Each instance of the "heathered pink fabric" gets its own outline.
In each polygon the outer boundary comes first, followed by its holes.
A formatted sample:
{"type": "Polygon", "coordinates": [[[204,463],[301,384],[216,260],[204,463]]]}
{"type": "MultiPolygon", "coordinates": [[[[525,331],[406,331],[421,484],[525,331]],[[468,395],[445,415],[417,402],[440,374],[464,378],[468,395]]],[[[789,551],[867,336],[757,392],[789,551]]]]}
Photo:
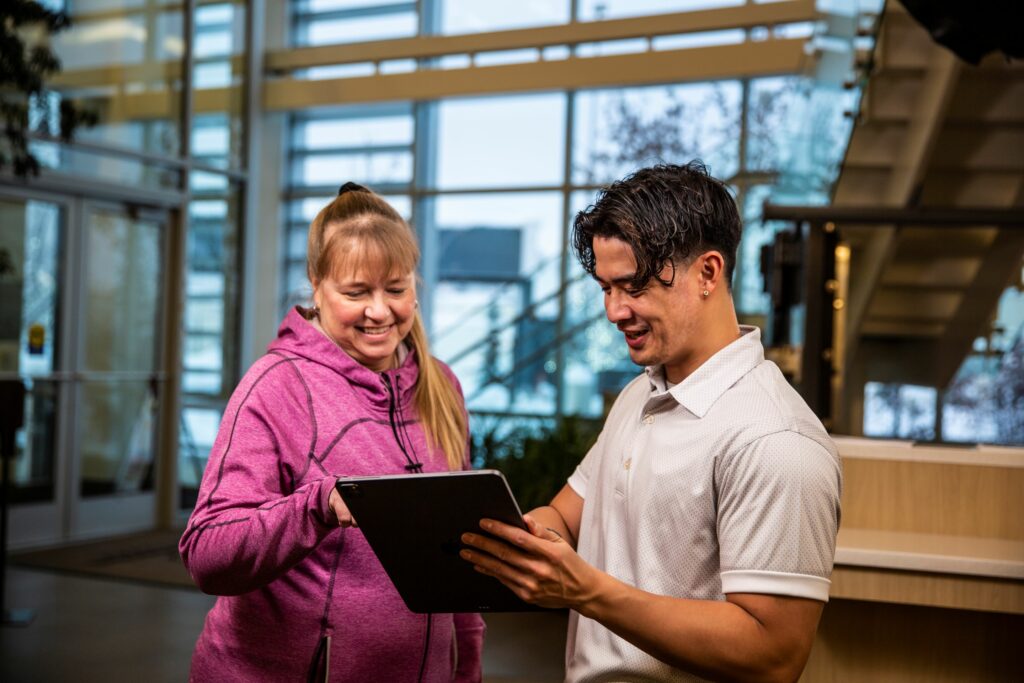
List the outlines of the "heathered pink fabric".
{"type": "MultiPolygon", "coordinates": [[[[405,473],[405,462],[389,423],[389,397],[380,375],[358,364],[294,310],[287,315],[267,353],[248,370],[228,403],[201,485],[198,501],[180,544],[180,553],[192,578],[203,591],[220,596],[209,613],[192,658],[192,681],[306,681],[321,635],[331,635],[330,681],[417,681],[424,655],[428,616],[409,613],[359,529],[339,529],[326,504],[337,475],[405,473]]],[[[422,681],[479,680],[484,625],[478,614],[434,614],[422,681]],[[456,640],[458,672],[453,671],[456,640]]],[[[419,366],[412,352],[400,368],[386,372],[398,389],[398,402],[413,449],[425,472],[447,470],[444,453],[428,448],[412,399],[419,366]]]]}

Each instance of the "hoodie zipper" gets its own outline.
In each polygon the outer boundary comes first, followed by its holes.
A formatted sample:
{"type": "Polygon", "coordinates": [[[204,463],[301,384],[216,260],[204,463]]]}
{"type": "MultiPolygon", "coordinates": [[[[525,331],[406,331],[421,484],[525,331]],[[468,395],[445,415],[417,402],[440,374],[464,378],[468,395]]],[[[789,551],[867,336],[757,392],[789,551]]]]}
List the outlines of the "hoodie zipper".
{"type": "Polygon", "coordinates": [[[422,463],[413,460],[406,448],[399,434],[396,416],[397,404],[397,399],[396,394],[389,377],[386,372],[382,372],[381,377],[388,394],[389,400],[388,412],[389,416],[389,423],[395,439],[407,463],[404,467],[407,471],[414,473],[422,473],[422,463]]]}

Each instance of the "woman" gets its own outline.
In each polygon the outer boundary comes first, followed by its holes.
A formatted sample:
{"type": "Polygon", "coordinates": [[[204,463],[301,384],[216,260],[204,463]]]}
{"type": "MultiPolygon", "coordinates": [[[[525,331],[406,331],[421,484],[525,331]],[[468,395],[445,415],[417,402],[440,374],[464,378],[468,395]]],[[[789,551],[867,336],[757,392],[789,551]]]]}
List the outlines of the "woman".
{"type": "Polygon", "coordinates": [[[196,506],[179,546],[182,558],[194,581],[205,592],[220,596],[207,618],[192,660],[192,681],[479,681],[484,625],[478,614],[420,615],[408,611],[335,490],[337,476],[467,469],[468,426],[460,387],[448,368],[429,355],[425,332],[417,309],[415,271],[419,254],[412,231],[399,214],[378,195],[349,182],[311,223],[306,267],[313,290],[314,308],[289,311],[267,353],[248,370],[229,402],[203,478],[196,506]]]}

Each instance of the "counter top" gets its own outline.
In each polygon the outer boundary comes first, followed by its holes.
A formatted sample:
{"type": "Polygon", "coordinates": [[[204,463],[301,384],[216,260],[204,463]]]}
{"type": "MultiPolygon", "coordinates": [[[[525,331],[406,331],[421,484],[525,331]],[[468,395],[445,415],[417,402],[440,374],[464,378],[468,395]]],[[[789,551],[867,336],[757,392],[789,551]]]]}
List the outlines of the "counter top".
{"type": "Polygon", "coordinates": [[[1024,542],[987,538],[860,529],[840,528],[834,564],[841,565],[967,575],[1024,580],[1024,542]]]}

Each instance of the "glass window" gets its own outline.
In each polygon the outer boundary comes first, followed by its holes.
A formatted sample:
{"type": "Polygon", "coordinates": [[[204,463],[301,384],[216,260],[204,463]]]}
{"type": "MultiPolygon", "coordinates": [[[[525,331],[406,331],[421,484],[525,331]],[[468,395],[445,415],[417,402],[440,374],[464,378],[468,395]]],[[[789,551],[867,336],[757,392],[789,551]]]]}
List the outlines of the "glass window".
{"type": "Polygon", "coordinates": [[[642,38],[629,39],[608,41],[596,43],[586,43],[582,44],[578,47],[577,54],[582,57],[608,56],[626,54],[645,52],[648,48],[648,44],[646,40],[642,38]]]}
{"type": "Polygon", "coordinates": [[[550,363],[558,311],[559,261],[561,249],[562,196],[559,192],[494,194],[442,195],[435,200],[431,229],[438,231],[437,280],[431,293],[434,354],[450,363],[462,382],[468,405],[474,409],[499,410],[550,414],[554,412],[555,370],[550,363]]]}
{"type": "Polygon", "coordinates": [[[59,205],[34,201],[0,201],[0,293],[3,303],[0,313],[0,372],[16,372],[22,375],[45,375],[57,369],[58,298],[63,212],[59,205]]]}
{"type": "Polygon", "coordinates": [[[790,148],[786,143],[805,121],[804,110],[806,103],[806,83],[796,76],[753,80],[750,84],[748,97],[747,170],[775,170],[783,167],[789,160],[785,157],[790,148]]]}
{"type": "Polygon", "coordinates": [[[569,2],[565,0],[492,0],[483,3],[478,0],[438,0],[441,5],[441,32],[447,34],[475,33],[547,25],[554,25],[568,23],[570,16],[569,2]]]}
{"type": "Polygon", "coordinates": [[[161,277],[163,237],[161,224],[148,220],[134,220],[114,211],[92,210],[88,217],[86,246],[88,263],[84,317],[86,321],[85,368],[90,371],[126,371],[149,372],[158,369],[158,336],[162,296],[161,277]]]}
{"type": "Polygon", "coordinates": [[[295,127],[295,143],[299,148],[308,150],[345,147],[376,147],[384,145],[411,145],[414,138],[414,130],[413,119],[410,113],[403,112],[389,116],[374,115],[360,116],[346,116],[342,118],[319,118],[303,121],[295,127]]]}
{"type": "Polygon", "coordinates": [[[728,179],[738,171],[741,85],[733,80],[675,86],[591,91],[577,95],[573,159],[573,182],[579,184],[606,184],[639,168],[657,163],[684,163],[695,158],[701,158],[717,178],[728,179]]]}
{"type": "Polygon", "coordinates": [[[222,413],[221,409],[204,406],[185,406],[182,410],[179,428],[179,456],[178,461],[179,505],[184,509],[193,507],[196,501],[199,487],[211,449],[215,440],[222,413]]]}
{"type": "Polygon", "coordinates": [[[733,293],[737,311],[743,314],[766,314],[770,307],[770,297],[764,288],[764,278],[761,268],[761,255],[763,247],[773,242],[776,232],[791,229],[791,224],[777,221],[763,222],[761,218],[764,203],[770,197],[772,190],[771,186],[757,185],[748,188],[743,196],[742,208],[743,231],[741,242],[737,251],[737,263],[733,281],[733,293]]]}
{"type": "Polygon", "coordinates": [[[564,168],[565,95],[561,93],[549,94],[446,101],[439,104],[437,185],[441,188],[504,187],[561,185],[564,168]]]}
{"type": "MultiPolygon", "coordinates": [[[[46,202],[3,199],[0,203],[0,373],[9,375],[2,380],[5,389],[17,389],[15,382],[21,381],[26,392],[22,404],[23,422],[13,435],[13,452],[3,454],[9,459],[10,490],[5,492],[10,503],[53,500],[55,488],[55,453],[60,382],[49,380],[50,373],[59,369],[60,291],[63,284],[61,261],[65,217],[62,206],[46,202]]],[[[11,411],[15,406],[4,403],[1,411],[11,411]]],[[[5,391],[3,400],[18,400],[5,391]]]]}
{"type": "Polygon", "coordinates": [[[580,21],[587,21],[679,12],[720,7],[740,5],[744,4],[745,0],[580,0],[578,12],[580,21]]]}
{"type": "Polygon", "coordinates": [[[942,433],[944,441],[983,442],[1018,445],[1024,444],[1024,263],[1019,282],[1005,290],[1000,297],[991,333],[976,340],[975,347],[965,360],[943,396],[942,433]]]}
{"type": "MultiPolygon", "coordinates": [[[[184,309],[185,337],[183,360],[183,388],[186,394],[200,394],[225,397],[233,386],[236,371],[234,367],[237,306],[232,303],[237,295],[237,244],[239,187],[232,184],[223,191],[200,193],[189,205],[189,220],[186,249],[185,305],[184,309]]],[[[216,140],[217,135],[214,131],[210,136],[216,140]]]]}
{"type": "Polygon", "coordinates": [[[418,18],[414,11],[400,14],[391,14],[380,16],[366,16],[347,18],[319,18],[308,23],[300,34],[300,44],[309,45],[318,45],[363,42],[413,36],[418,32],[418,18]]]}
{"type": "Polygon", "coordinates": [[[934,388],[917,386],[868,382],[865,386],[864,417],[864,434],[868,436],[901,438],[926,441],[935,439],[936,392],[934,388]]]}
{"type": "Polygon", "coordinates": [[[664,36],[656,37],[651,41],[655,50],[667,50],[684,49],[741,43],[747,40],[747,31],[740,29],[727,29],[729,30],[711,31],[683,34],[671,36],[664,36]]]}
{"type": "Polygon", "coordinates": [[[293,176],[306,185],[330,185],[339,184],[339,179],[360,179],[369,184],[404,183],[412,182],[412,152],[386,152],[382,153],[326,154],[301,157],[293,171],[293,176]]]}

